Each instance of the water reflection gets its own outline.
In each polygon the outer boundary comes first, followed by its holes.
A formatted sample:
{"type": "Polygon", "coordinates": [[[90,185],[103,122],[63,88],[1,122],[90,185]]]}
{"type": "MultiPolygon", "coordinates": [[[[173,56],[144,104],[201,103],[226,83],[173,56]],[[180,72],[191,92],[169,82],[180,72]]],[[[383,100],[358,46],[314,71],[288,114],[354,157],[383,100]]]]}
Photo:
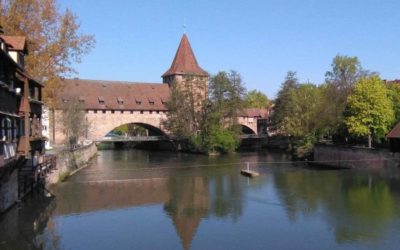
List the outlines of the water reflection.
{"type": "Polygon", "coordinates": [[[7,213],[0,218],[0,249],[44,249],[45,244],[53,249],[58,249],[59,237],[54,229],[54,225],[49,220],[51,215],[55,208],[56,203],[54,197],[46,197],[41,194],[35,194],[34,196],[28,197],[24,203],[20,204],[13,208],[7,213]]]}
{"type": "Polygon", "coordinates": [[[108,249],[112,247],[119,249],[191,248],[198,249],[220,248],[225,249],[261,248],[334,249],[342,246],[346,248],[389,249],[400,243],[398,235],[400,231],[400,183],[398,179],[389,179],[380,173],[348,170],[344,171],[333,170],[323,171],[290,164],[281,164],[288,159],[283,153],[268,153],[261,154],[250,153],[214,158],[181,154],[151,153],[140,151],[104,151],[94,164],[55,188],[56,199],[38,198],[27,203],[20,209],[15,209],[0,221],[0,239],[0,249],[108,249]],[[244,162],[258,162],[257,167],[262,174],[259,178],[251,179],[240,176],[239,169],[245,166],[244,162]],[[315,238],[315,245],[310,244],[310,235],[315,238]],[[270,162],[282,162],[277,165],[270,162]]]}
{"type": "Polygon", "coordinates": [[[378,177],[365,172],[347,171],[320,171],[302,170],[283,173],[278,173],[274,174],[274,179],[279,197],[283,204],[289,219],[292,223],[296,222],[297,218],[300,214],[304,216],[314,216],[317,214],[322,213],[329,226],[334,229],[336,242],[341,243],[360,241],[377,241],[383,237],[390,229],[395,221],[399,216],[399,198],[398,191],[393,184],[392,188],[389,183],[398,184],[399,180],[389,182],[378,177]]]}

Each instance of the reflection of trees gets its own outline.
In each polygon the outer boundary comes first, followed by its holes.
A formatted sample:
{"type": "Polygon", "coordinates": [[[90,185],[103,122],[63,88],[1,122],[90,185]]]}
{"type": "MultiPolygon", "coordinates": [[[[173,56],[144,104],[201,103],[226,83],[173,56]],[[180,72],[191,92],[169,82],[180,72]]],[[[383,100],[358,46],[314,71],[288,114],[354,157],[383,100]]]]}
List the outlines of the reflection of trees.
{"type": "Polygon", "coordinates": [[[243,204],[242,196],[242,192],[238,174],[232,174],[228,175],[220,175],[210,178],[210,192],[212,193],[211,212],[218,217],[225,217],[231,215],[235,221],[242,213],[242,202],[243,204]]]}
{"type": "Polygon", "coordinates": [[[0,242],[5,243],[6,249],[57,249],[59,246],[59,236],[48,226],[52,224],[49,219],[55,207],[55,201],[53,197],[49,198],[42,196],[36,196],[32,198],[29,198],[23,203],[21,208],[19,209],[15,207],[4,215],[0,221],[0,242]]]}
{"type": "Polygon", "coordinates": [[[354,178],[355,173],[332,171],[313,171],[304,170],[274,174],[274,179],[278,195],[284,205],[290,220],[295,222],[299,214],[305,215],[323,212],[325,218],[331,226],[335,229],[336,239],[338,243],[353,241],[364,239],[374,240],[379,239],[396,215],[393,194],[387,182],[381,179],[375,179],[367,175],[358,175],[354,178]]]}

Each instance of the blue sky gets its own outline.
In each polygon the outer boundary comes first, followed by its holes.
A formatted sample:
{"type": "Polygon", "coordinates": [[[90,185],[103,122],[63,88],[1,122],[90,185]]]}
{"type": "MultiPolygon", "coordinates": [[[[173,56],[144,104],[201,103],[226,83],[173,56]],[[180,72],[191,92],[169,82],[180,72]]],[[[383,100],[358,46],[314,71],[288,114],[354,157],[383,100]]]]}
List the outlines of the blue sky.
{"type": "Polygon", "coordinates": [[[95,35],[97,42],[93,51],[83,58],[83,62],[75,66],[79,73],[77,77],[85,79],[118,80],[144,82],[161,82],[161,76],[170,66],[183,32],[183,23],[186,18],[186,31],[200,66],[213,75],[221,70],[237,70],[242,76],[248,90],[257,89],[274,98],[288,70],[296,71],[301,82],[309,81],[318,84],[323,82],[325,72],[329,70],[333,57],[338,54],[358,57],[365,69],[379,72],[384,79],[400,78],[400,0],[239,0],[190,0],[183,1],[175,0],[130,0],[99,1],[93,0],[59,0],[60,8],[68,8],[78,15],[82,32],[95,35]]]}

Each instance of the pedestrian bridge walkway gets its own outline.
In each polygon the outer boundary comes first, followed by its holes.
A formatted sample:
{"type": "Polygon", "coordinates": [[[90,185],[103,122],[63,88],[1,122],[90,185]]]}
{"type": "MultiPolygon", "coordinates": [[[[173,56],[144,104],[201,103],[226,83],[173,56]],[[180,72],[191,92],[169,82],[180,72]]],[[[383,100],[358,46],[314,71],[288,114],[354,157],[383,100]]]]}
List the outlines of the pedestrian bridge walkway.
{"type": "MultiPolygon", "coordinates": [[[[162,136],[135,136],[131,137],[127,136],[105,136],[95,141],[97,142],[135,142],[156,141],[165,141],[174,140],[174,138],[164,135],[162,136]]],[[[244,134],[239,137],[242,139],[256,139],[267,138],[267,134],[244,134]]]]}

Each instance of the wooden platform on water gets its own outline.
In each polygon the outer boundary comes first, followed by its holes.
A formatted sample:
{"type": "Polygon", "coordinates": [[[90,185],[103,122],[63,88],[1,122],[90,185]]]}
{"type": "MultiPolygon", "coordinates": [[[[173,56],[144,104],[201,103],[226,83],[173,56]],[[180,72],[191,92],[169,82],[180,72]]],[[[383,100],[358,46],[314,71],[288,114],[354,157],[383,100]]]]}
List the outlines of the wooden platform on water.
{"type": "Polygon", "coordinates": [[[241,170],[241,174],[248,177],[256,177],[260,175],[258,172],[250,170],[244,169],[246,170],[241,170]]]}

